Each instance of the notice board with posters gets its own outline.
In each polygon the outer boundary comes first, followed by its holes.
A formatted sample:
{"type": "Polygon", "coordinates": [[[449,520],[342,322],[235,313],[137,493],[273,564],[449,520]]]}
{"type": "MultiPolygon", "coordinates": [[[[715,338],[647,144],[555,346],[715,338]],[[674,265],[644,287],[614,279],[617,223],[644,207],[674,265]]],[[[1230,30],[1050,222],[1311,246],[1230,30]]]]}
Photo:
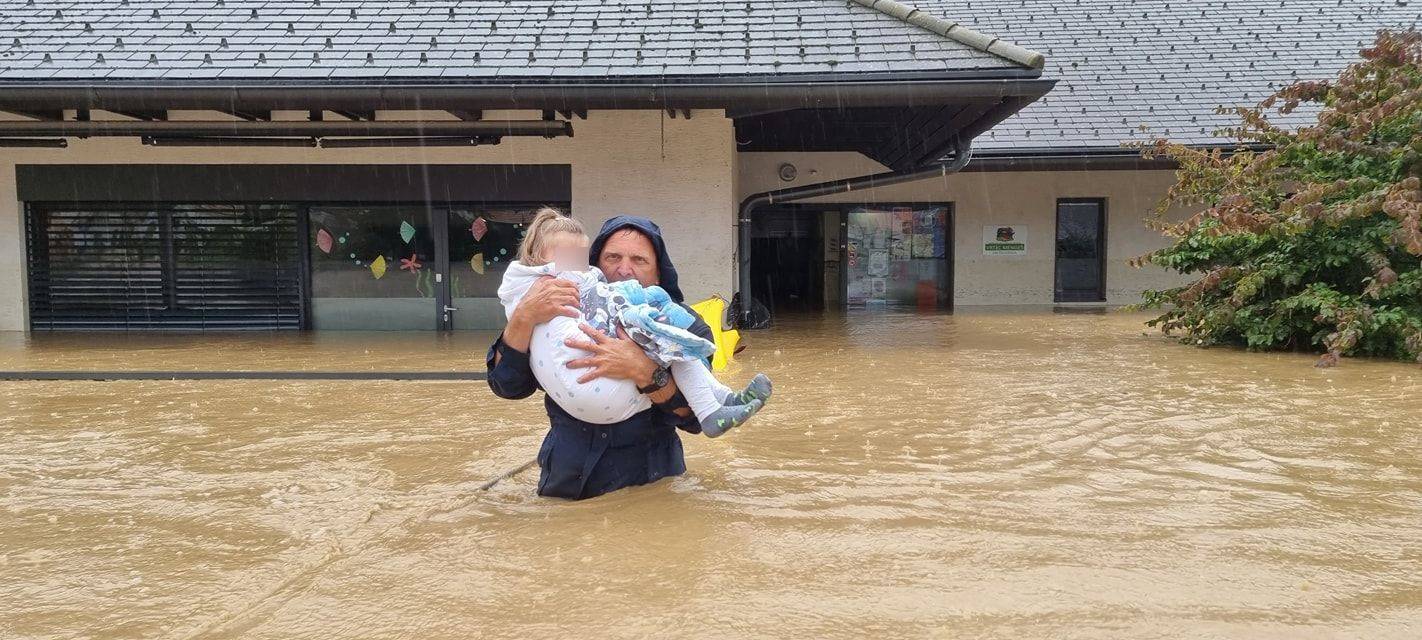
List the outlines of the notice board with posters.
{"type": "Polygon", "coordinates": [[[999,224],[997,225],[985,225],[983,235],[983,254],[987,256],[1022,256],[1027,254],[1028,238],[1028,230],[1026,225],[1014,224],[999,224]]]}
{"type": "Polygon", "coordinates": [[[942,308],[950,305],[948,247],[950,217],[947,206],[906,206],[856,207],[848,211],[846,222],[845,299],[849,306],[908,306],[942,308]]]}

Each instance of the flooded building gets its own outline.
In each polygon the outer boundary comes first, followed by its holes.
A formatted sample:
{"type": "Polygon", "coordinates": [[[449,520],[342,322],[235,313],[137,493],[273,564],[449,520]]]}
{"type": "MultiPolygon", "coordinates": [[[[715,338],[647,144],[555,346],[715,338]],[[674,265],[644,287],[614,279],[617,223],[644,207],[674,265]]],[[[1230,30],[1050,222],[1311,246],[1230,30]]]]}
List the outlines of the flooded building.
{"type": "Polygon", "coordinates": [[[663,225],[690,298],[731,294],[735,286],[741,138],[749,128],[774,129],[777,140],[757,139],[759,150],[861,149],[885,166],[913,170],[934,163],[1051,89],[1039,54],[961,25],[885,2],[496,2],[213,2],[73,3],[4,1],[0,141],[0,238],[0,329],[178,328],[453,329],[496,327],[503,318],[494,293],[525,222],[539,205],[563,206],[594,227],[616,214],[645,214],[663,225]]]}
{"type": "Polygon", "coordinates": [[[663,226],[690,299],[745,290],[775,309],[1123,302],[1176,278],[1158,270],[1128,270],[1124,260],[1162,244],[1140,220],[1172,181],[1169,166],[1143,163],[1118,147],[1122,139],[1158,135],[1217,145],[1215,105],[1251,104],[1292,78],[1332,76],[1377,26],[1396,24],[1405,12],[1389,1],[1342,9],[1331,3],[1177,3],[1146,11],[1141,3],[904,4],[882,0],[754,2],[198,2],[83,3],[0,0],[0,330],[185,329],[469,329],[497,327],[503,319],[494,292],[527,220],[538,205],[561,206],[593,226],[619,213],[647,215],[663,226]]]}
{"type": "MultiPolygon", "coordinates": [[[[961,173],[877,189],[863,189],[765,209],[757,217],[756,279],[756,297],[781,308],[869,303],[916,304],[923,292],[921,271],[889,254],[888,269],[859,259],[865,252],[834,251],[835,241],[855,248],[858,215],[896,216],[899,220],[946,214],[952,222],[951,293],[955,305],[1118,305],[1139,302],[1142,290],[1178,286],[1184,278],[1159,268],[1132,268],[1127,261],[1166,245],[1166,240],[1144,222],[1175,181],[1173,164],[1146,160],[1122,144],[1164,138],[1202,148],[1232,148],[1236,142],[1217,130],[1240,125],[1238,116],[1216,109],[1251,106],[1294,81],[1332,79],[1374,41],[1377,30],[1415,28],[1422,17],[1416,2],[1311,0],[1286,2],[1256,0],[1063,2],[1059,0],[960,2],[920,0],[914,6],[1041,52],[1047,61],[1042,76],[1057,80],[1052,92],[973,140],[973,159],[961,173]],[[887,287],[861,273],[867,267],[886,273],[887,287]],[[818,262],[807,270],[798,266],[808,259],[818,262]]],[[[887,170],[863,153],[767,152],[750,141],[737,157],[740,195],[887,170]]],[[[1289,128],[1313,122],[1318,112],[1305,107],[1289,116],[1270,115],[1275,122],[1289,128]]],[[[1166,216],[1177,219],[1193,212],[1173,209],[1166,216]]]]}

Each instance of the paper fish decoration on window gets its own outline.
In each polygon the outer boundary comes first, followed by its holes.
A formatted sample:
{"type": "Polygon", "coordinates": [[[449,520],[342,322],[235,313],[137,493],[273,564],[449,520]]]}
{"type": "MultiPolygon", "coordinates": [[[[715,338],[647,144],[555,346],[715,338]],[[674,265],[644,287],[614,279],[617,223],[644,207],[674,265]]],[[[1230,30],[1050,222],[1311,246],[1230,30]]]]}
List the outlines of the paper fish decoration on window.
{"type": "Polygon", "coordinates": [[[400,229],[400,236],[405,243],[410,243],[416,232],[416,229],[406,221],[402,221],[400,229]]]}
{"type": "Polygon", "coordinates": [[[333,237],[324,229],[319,229],[316,235],[317,246],[325,253],[330,253],[333,245],[333,237]]]}
{"type": "Polygon", "coordinates": [[[482,253],[475,253],[470,260],[470,265],[474,272],[481,275],[485,273],[485,268],[484,257],[482,253]]]}
{"type": "Polygon", "coordinates": [[[487,232],[488,228],[487,223],[482,217],[477,217],[473,222],[470,230],[475,241],[480,241],[487,232]]]}
{"type": "Polygon", "coordinates": [[[383,256],[378,256],[370,265],[370,269],[374,278],[378,279],[382,278],[386,271],[386,262],[383,256]]]}

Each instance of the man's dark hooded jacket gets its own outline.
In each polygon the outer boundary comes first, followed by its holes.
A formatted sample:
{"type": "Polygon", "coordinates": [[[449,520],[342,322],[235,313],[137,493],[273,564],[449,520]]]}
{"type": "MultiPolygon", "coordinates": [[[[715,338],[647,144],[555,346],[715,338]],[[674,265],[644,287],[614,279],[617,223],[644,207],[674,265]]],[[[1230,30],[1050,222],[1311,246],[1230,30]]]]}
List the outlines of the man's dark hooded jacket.
{"type": "MultiPolygon", "coordinates": [[[[684,419],[672,412],[678,408],[686,409],[686,402],[679,392],[663,405],[656,405],[621,422],[608,425],[586,423],[574,418],[545,395],[545,407],[550,420],[550,428],[543,441],[537,459],[540,468],[539,495],[577,499],[588,498],[629,486],[648,483],[685,472],[682,444],[676,431],[678,427],[694,434],[701,431],[693,415],[684,419]]],[[[523,399],[541,389],[529,365],[528,355],[505,346],[501,335],[490,348],[488,355],[488,383],[495,394],[505,399],[523,399]],[[501,355],[495,365],[495,352],[501,355]]],[[[590,247],[590,262],[595,265],[608,238],[618,230],[631,227],[650,239],[656,252],[659,284],[677,302],[685,306],[675,267],[667,251],[659,227],[649,219],[631,216],[619,216],[606,222],[590,247]]],[[[709,326],[699,319],[689,329],[694,333],[709,340],[714,339],[709,326]]]]}

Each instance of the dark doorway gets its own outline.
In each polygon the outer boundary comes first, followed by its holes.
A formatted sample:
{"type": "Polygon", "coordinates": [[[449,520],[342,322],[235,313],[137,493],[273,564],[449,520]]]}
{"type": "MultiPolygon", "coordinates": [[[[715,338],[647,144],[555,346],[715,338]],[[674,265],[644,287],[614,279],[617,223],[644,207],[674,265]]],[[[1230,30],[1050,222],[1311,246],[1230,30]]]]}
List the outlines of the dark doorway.
{"type": "Polygon", "coordinates": [[[1060,199],[1057,203],[1055,285],[1055,302],[1097,302],[1105,300],[1105,246],[1106,232],[1104,199],[1060,199]]]}
{"type": "Polygon", "coordinates": [[[754,299],[766,305],[772,313],[822,310],[824,306],[823,252],[821,238],[822,212],[811,209],[774,209],[761,212],[754,218],[751,249],[752,263],[752,294],[754,299]]]}

